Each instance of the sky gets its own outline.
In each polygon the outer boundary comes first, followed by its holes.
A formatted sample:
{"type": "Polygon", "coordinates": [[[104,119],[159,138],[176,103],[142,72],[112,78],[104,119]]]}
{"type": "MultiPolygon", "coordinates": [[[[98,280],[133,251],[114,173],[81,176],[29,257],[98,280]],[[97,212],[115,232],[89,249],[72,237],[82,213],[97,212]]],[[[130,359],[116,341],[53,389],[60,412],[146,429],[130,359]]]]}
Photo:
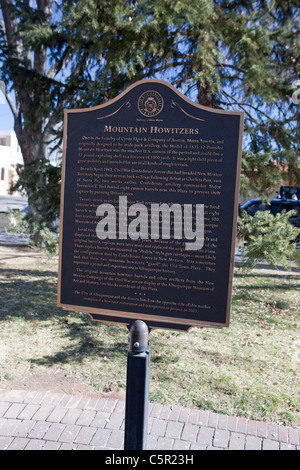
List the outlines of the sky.
{"type": "Polygon", "coordinates": [[[8,105],[1,91],[0,92],[0,131],[12,130],[14,125],[13,118],[12,114],[8,105]]]}

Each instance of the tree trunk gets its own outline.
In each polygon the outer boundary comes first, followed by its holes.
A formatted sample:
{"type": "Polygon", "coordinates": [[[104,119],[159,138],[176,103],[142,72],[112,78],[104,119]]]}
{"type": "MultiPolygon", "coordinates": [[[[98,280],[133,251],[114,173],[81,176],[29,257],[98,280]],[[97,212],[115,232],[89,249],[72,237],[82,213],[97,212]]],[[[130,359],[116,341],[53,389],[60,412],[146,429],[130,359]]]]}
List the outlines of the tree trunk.
{"type": "Polygon", "coordinates": [[[212,104],[213,98],[208,86],[207,84],[204,88],[200,83],[197,84],[198,90],[198,100],[199,104],[204,105],[202,106],[212,107],[212,104]]]}

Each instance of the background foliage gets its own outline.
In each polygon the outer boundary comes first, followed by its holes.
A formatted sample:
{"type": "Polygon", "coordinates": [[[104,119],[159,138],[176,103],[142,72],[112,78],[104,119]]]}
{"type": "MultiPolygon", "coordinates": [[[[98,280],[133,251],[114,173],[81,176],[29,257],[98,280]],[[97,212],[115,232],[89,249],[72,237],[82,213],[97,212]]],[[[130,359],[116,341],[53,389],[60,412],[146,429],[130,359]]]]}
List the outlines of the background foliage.
{"type": "Polygon", "coordinates": [[[252,217],[244,211],[238,221],[238,237],[243,240],[246,244],[242,254],[245,261],[248,266],[254,266],[261,260],[267,260],[271,266],[275,267],[278,265],[287,266],[290,260],[294,260],[299,263],[296,247],[296,240],[299,235],[299,229],[290,224],[288,220],[291,216],[291,211],[279,213],[274,216],[270,211],[258,212],[252,217]]]}

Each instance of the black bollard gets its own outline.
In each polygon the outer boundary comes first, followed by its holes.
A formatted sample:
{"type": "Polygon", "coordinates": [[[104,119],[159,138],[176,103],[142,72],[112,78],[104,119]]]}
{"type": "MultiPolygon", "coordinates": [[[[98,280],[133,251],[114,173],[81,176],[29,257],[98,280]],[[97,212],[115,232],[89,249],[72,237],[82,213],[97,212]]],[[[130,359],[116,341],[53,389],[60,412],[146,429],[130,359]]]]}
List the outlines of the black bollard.
{"type": "Polygon", "coordinates": [[[149,388],[150,358],[150,352],[148,348],[149,340],[148,341],[149,332],[148,327],[144,321],[136,320],[132,325],[130,329],[130,345],[127,360],[127,379],[126,398],[125,421],[125,441],[124,450],[146,450],[147,446],[148,416],[149,388]]]}

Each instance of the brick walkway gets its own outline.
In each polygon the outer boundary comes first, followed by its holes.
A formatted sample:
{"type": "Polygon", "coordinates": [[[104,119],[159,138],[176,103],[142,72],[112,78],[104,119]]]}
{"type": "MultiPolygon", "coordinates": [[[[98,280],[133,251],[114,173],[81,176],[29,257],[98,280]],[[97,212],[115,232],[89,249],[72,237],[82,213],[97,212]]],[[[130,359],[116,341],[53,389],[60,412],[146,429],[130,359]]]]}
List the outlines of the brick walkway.
{"type": "MultiPolygon", "coordinates": [[[[0,450],[122,450],[124,443],[124,416],[125,402],[121,400],[44,392],[0,390],[0,450]]],[[[240,418],[226,416],[206,411],[155,404],[150,404],[149,419],[148,450],[207,450],[211,449],[254,450],[298,450],[300,446],[300,429],[268,424],[240,418]]]]}

